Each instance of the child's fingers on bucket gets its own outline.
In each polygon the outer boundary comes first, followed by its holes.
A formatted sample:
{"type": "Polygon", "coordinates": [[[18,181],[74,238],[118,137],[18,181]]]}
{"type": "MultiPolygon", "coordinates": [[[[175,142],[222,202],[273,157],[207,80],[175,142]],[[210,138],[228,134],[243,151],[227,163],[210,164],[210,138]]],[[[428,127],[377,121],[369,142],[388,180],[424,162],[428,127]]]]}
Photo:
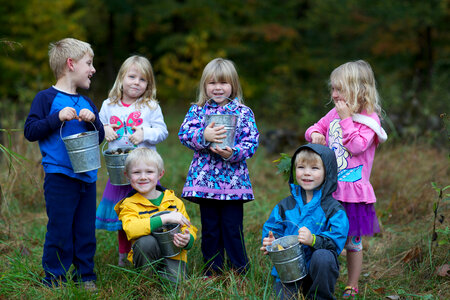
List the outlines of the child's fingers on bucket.
{"type": "Polygon", "coordinates": [[[218,135],[220,136],[216,136],[216,138],[214,140],[215,143],[222,143],[224,138],[226,138],[226,135],[218,135]]]}

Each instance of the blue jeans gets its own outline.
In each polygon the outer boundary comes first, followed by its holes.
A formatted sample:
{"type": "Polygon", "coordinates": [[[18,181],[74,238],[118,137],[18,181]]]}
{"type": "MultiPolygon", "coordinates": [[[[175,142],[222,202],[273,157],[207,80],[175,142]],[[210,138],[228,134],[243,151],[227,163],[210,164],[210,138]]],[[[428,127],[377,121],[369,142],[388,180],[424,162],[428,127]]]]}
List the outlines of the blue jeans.
{"type": "Polygon", "coordinates": [[[339,265],[337,259],[337,255],[333,252],[323,249],[318,249],[313,252],[310,263],[308,275],[303,279],[293,283],[282,283],[279,281],[275,281],[274,286],[275,293],[279,299],[296,299],[296,296],[299,291],[309,299],[336,299],[334,296],[335,285],[339,275],[339,265]]]}
{"type": "Polygon", "coordinates": [[[85,281],[96,280],[96,276],[94,272],[94,257],[96,248],[95,227],[96,201],[96,183],[86,183],[77,179],[71,178],[62,174],[50,173],[45,175],[44,186],[44,193],[46,204],[46,210],[48,218],[47,231],[45,239],[42,263],[45,273],[44,284],[58,286],[60,281],[66,282],[66,273],[72,264],[75,266],[73,277],[75,281],[85,281]]]}

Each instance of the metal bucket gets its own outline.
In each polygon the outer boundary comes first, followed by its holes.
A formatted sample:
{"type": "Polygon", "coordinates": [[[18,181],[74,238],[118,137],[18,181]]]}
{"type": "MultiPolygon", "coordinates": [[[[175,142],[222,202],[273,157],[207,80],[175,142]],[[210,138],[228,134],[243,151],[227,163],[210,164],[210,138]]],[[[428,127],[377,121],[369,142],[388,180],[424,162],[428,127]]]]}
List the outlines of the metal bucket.
{"type": "Polygon", "coordinates": [[[103,151],[103,154],[105,161],[109,178],[112,185],[119,186],[126,185],[130,184],[128,179],[125,175],[125,161],[130,151],[136,148],[133,147],[126,147],[124,148],[110,149],[103,151]]]}
{"type": "Polygon", "coordinates": [[[173,242],[174,234],[181,232],[179,224],[166,224],[151,233],[157,240],[163,257],[172,257],[177,255],[181,252],[181,248],[177,247],[173,242]]]}
{"type": "Polygon", "coordinates": [[[307,275],[304,252],[302,246],[298,241],[298,237],[295,235],[290,235],[274,240],[271,246],[267,246],[266,248],[271,259],[280,278],[281,282],[285,283],[289,283],[297,281],[303,278],[307,275]],[[281,250],[277,250],[277,245],[280,245],[285,249],[281,250]]]}
{"type": "Polygon", "coordinates": [[[226,129],[226,137],[222,141],[222,143],[212,143],[209,145],[215,149],[216,145],[223,149],[228,146],[228,147],[232,148],[234,145],[235,134],[237,121],[238,117],[237,115],[218,115],[215,114],[211,115],[205,115],[205,120],[206,126],[213,122],[215,123],[215,127],[224,126],[224,129],[226,129]]]}
{"type": "MultiPolygon", "coordinates": [[[[65,145],[74,173],[81,173],[101,168],[99,144],[99,138],[97,130],[88,132],[84,132],[64,137],[62,137],[62,128],[65,122],[63,122],[60,129],[60,135],[65,145]]],[[[95,125],[91,122],[94,126],[96,130],[95,125]]]]}

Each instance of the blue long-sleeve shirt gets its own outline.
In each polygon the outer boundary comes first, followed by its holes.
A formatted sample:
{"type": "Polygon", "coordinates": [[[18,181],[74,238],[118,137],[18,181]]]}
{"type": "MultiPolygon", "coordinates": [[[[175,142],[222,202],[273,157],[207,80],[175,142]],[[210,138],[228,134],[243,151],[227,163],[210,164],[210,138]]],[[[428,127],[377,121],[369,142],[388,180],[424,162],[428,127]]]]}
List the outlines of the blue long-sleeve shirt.
{"type": "Polygon", "coordinates": [[[88,131],[97,130],[99,134],[99,144],[104,140],[104,129],[99,117],[97,108],[94,104],[88,97],[78,94],[69,94],[52,87],[48,89],[38,92],[33,101],[24,128],[24,134],[27,140],[32,141],[38,141],[42,157],[42,165],[46,173],[60,173],[89,183],[97,181],[97,170],[90,171],[82,173],[74,173],[65,145],[61,137],[88,131]],[[88,109],[95,114],[94,128],[91,123],[75,120],[65,122],[61,122],[59,118],[59,111],[66,107],[72,107],[76,110],[77,114],[84,108],[88,109]]]}

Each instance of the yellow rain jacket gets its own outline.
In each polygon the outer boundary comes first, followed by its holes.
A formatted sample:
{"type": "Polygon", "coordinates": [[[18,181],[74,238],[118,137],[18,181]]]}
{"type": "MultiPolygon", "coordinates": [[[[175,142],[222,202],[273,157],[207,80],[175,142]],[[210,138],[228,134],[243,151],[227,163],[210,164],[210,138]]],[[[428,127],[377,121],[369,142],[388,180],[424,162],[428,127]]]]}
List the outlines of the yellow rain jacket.
{"type": "MultiPolygon", "coordinates": [[[[147,199],[140,194],[136,193],[130,197],[123,199],[115,205],[115,210],[119,218],[122,222],[122,227],[132,244],[140,237],[151,234],[150,221],[150,217],[158,212],[167,211],[173,211],[176,209],[186,217],[190,221],[183,202],[178,198],[177,198],[172,190],[165,190],[163,198],[159,206],[155,206],[147,199]]],[[[171,259],[180,260],[187,262],[187,250],[183,249],[177,256],[171,257],[171,259]]],[[[183,233],[187,227],[194,240],[196,239],[197,228],[192,225],[190,227],[184,226],[180,229],[183,233]]],[[[128,261],[133,262],[133,251],[132,249],[128,255],[128,261]]]]}

